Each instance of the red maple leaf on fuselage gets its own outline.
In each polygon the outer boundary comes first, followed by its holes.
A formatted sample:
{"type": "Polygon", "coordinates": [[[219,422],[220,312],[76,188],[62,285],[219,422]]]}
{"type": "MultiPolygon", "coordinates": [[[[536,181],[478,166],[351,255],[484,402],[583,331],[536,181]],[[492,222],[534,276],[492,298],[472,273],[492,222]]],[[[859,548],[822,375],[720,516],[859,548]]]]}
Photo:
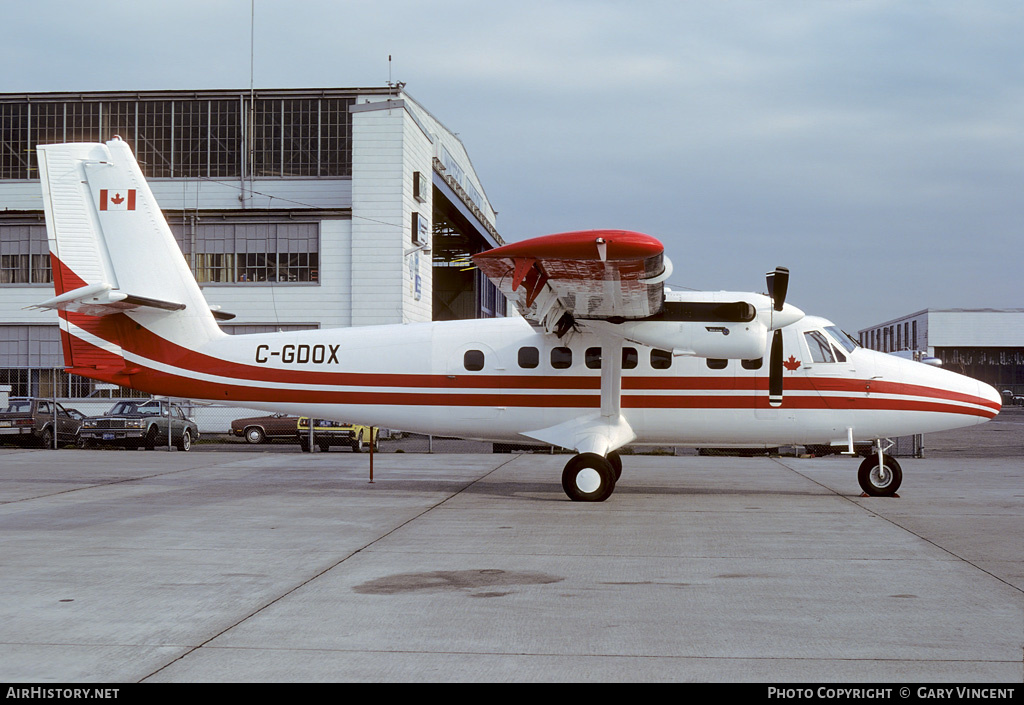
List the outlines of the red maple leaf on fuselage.
{"type": "Polygon", "coordinates": [[[795,371],[800,367],[801,363],[800,361],[795,359],[795,357],[791,355],[788,360],[783,361],[783,366],[787,369],[791,371],[795,371]]]}

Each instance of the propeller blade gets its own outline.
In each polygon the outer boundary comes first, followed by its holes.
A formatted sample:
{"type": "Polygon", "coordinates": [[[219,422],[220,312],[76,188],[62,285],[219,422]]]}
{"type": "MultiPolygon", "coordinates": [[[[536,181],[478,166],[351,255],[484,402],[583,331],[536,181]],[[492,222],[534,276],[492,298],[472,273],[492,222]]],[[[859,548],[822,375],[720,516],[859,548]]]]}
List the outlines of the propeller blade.
{"type": "Polygon", "coordinates": [[[788,291],[789,275],[789,269],[781,266],[774,271],[766,274],[768,293],[769,297],[773,299],[773,306],[775,311],[782,311],[788,291]]]}
{"type": "Polygon", "coordinates": [[[769,368],[769,403],[771,407],[777,407],[781,406],[783,398],[783,349],[782,330],[778,329],[774,331],[770,353],[769,368]]]}

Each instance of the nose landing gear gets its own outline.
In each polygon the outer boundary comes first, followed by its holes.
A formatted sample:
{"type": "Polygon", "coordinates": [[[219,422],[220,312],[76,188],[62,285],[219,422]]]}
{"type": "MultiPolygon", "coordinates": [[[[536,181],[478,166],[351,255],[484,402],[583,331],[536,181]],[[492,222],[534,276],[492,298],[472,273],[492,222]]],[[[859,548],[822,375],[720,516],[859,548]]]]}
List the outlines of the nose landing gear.
{"type": "Polygon", "coordinates": [[[902,482],[902,470],[898,462],[893,457],[885,455],[884,451],[892,447],[892,443],[886,448],[882,449],[882,440],[878,439],[875,454],[868,456],[861,464],[858,471],[858,481],[865,494],[878,497],[885,496],[895,496],[902,482]]]}

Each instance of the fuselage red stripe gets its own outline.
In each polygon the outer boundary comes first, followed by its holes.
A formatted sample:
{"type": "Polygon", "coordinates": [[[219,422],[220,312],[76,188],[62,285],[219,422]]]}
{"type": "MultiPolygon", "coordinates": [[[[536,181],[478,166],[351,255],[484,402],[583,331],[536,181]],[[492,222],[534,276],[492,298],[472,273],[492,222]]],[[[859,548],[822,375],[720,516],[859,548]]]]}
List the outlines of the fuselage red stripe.
{"type": "MultiPolygon", "coordinates": [[[[141,327],[131,341],[116,341],[125,350],[159,363],[235,380],[244,385],[258,384],[263,382],[305,385],[450,389],[464,393],[481,389],[499,390],[526,389],[599,391],[600,379],[597,372],[592,376],[566,375],[479,375],[469,372],[457,375],[326,372],[284,369],[226,361],[183,348],[141,327]]],[[[998,412],[1002,406],[981,397],[940,389],[905,383],[828,377],[787,377],[786,388],[791,391],[837,392],[851,394],[883,394],[925,397],[951,402],[980,405],[998,412]]],[[[626,375],[622,381],[623,394],[633,391],[728,391],[767,392],[767,375],[752,377],[656,376],[634,377],[626,375]]],[[[61,312],[72,324],[82,314],[61,312]]]]}
{"type": "MultiPolygon", "coordinates": [[[[600,407],[600,397],[596,390],[588,394],[520,394],[509,392],[480,392],[462,387],[453,387],[447,392],[327,390],[278,389],[259,386],[258,380],[245,380],[238,384],[231,382],[213,382],[161,371],[140,365],[134,366],[130,380],[132,384],[156,394],[236,402],[291,403],[448,407],[485,407],[593,409],[600,407]]],[[[996,414],[990,410],[926,400],[867,397],[815,396],[790,395],[786,397],[782,409],[818,410],[870,410],[925,411],[993,418],[996,414]]],[[[766,395],[736,394],[704,395],[648,395],[623,392],[622,405],[624,409],[770,409],[766,395]]],[[[125,385],[130,379],[119,370],[112,368],[107,375],[110,381],[125,385]]],[[[91,370],[93,376],[103,376],[103,370],[91,370]]]]}

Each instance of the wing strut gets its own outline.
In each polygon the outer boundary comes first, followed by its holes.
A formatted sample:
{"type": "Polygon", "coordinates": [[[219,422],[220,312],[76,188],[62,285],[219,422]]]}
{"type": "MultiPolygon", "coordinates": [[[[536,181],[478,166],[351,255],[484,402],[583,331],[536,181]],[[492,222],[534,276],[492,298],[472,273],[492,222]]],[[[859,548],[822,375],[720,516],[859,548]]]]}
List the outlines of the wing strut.
{"type": "Polygon", "coordinates": [[[554,426],[522,433],[527,437],[573,450],[579,453],[594,453],[604,456],[636,439],[636,434],[621,413],[622,349],[622,342],[620,338],[609,337],[602,340],[602,354],[600,412],[583,415],[554,426]]]}

